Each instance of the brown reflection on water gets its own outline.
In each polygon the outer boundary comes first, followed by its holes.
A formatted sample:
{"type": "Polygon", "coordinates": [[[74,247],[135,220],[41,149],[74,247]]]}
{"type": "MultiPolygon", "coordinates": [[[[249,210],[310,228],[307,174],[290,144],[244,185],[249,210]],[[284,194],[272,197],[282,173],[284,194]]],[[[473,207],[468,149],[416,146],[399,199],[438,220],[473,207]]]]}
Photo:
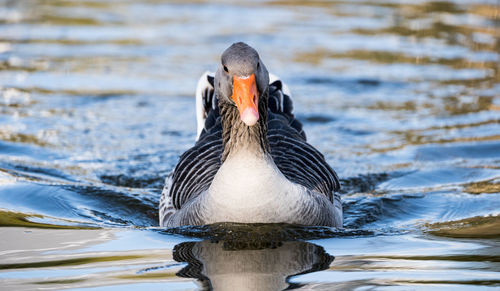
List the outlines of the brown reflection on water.
{"type": "MultiPolygon", "coordinates": [[[[473,217],[456,221],[450,221],[438,223],[435,223],[427,225],[429,233],[434,235],[441,236],[459,238],[500,238],[500,216],[473,217]]],[[[489,257],[483,259],[496,262],[500,262],[500,255],[489,257]]],[[[474,256],[462,258],[465,259],[475,260],[474,256]]],[[[492,187],[496,187],[498,192],[498,184],[492,187]]]]}
{"type": "Polygon", "coordinates": [[[493,193],[500,193],[500,181],[480,181],[482,182],[477,182],[471,183],[468,185],[466,185],[466,187],[465,191],[468,193],[474,194],[493,193]]]}
{"type": "MultiPolygon", "coordinates": [[[[500,9],[498,5],[490,4],[459,6],[452,2],[428,2],[413,4],[364,3],[364,5],[373,6],[389,7],[392,13],[385,18],[391,18],[390,25],[380,28],[369,29],[365,28],[355,28],[348,31],[357,35],[375,36],[384,35],[395,35],[403,37],[408,37],[410,42],[423,42],[427,39],[441,40],[449,45],[469,48],[472,52],[490,52],[496,54],[500,51],[500,9]],[[482,17],[480,25],[469,23],[463,19],[466,15],[482,17]]],[[[433,64],[446,66],[457,69],[478,69],[488,71],[488,76],[483,78],[460,80],[443,80],[441,84],[462,84],[470,87],[491,86],[500,81],[498,58],[491,61],[476,61],[464,56],[451,58],[437,57],[422,55],[409,55],[401,52],[368,50],[357,49],[343,52],[334,51],[324,48],[317,48],[310,51],[297,54],[295,60],[301,62],[307,62],[317,64],[326,59],[351,59],[368,61],[381,64],[404,63],[420,65],[433,64]]]]}

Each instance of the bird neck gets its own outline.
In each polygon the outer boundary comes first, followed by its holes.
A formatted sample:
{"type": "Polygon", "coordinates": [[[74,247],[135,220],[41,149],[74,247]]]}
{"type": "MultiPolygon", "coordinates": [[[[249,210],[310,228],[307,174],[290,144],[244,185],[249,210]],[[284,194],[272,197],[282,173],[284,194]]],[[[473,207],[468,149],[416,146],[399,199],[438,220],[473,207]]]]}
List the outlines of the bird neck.
{"type": "Polygon", "coordinates": [[[255,125],[251,126],[246,125],[241,119],[240,114],[236,106],[232,104],[220,102],[219,107],[222,125],[222,137],[224,150],[222,156],[222,162],[224,162],[228,156],[241,150],[253,153],[257,156],[265,156],[270,154],[270,150],[269,143],[267,139],[267,98],[262,97],[259,103],[259,120],[255,125]]]}

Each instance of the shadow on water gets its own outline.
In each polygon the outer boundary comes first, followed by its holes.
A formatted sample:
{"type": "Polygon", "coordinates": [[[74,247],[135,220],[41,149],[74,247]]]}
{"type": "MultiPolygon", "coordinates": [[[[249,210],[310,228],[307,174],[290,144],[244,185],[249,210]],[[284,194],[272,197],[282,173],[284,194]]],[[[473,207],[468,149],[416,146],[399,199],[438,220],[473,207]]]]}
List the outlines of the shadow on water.
{"type": "Polygon", "coordinates": [[[229,222],[198,226],[187,226],[171,228],[159,231],[164,234],[172,234],[195,238],[208,239],[214,241],[229,241],[232,245],[241,244],[242,246],[256,244],[260,246],[270,243],[286,241],[309,240],[340,237],[349,237],[368,236],[380,234],[372,230],[350,229],[339,229],[330,227],[316,226],[305,226],[281,223],[275,224],[258,224],[230,223],[229,222]]]}

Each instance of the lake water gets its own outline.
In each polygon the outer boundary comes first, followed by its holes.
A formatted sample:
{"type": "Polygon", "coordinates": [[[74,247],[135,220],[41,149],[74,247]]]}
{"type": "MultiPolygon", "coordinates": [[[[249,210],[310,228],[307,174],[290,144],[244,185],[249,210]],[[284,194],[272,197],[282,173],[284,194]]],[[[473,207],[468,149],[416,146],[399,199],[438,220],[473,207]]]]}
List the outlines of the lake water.
{"type": "Polygon", "coordinates": [[[247,1],[57,0],[0,0],[0,290],[184,290],[213,288],[217,290],[278,290],[288,288],[309,290],[465,290],[500,288],[500,2],[496,1],[247,1]],[[310,143],[320,150],[341,178],[345,229],[314,228],[280,225],[230,225],[162,230],[158,226],[157,206],[164,179],[183,152],[194,143],[196,129],[194,92],[199,76],[206,70],[213,70],[226,46],[242,40],[257,48],[268,69],[282,78],[292,90],[296,115],[303,123],[310,143]]]}

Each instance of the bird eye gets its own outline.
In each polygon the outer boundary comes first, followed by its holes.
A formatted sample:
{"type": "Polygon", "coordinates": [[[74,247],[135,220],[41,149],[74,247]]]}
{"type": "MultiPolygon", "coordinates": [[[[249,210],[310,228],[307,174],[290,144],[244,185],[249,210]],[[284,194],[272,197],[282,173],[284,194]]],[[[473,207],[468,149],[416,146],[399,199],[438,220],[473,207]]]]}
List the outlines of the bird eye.
{"type": "Polygon", "coordinates": [[[257,69],[261,68],[260,67],[260,61],[257,65],[257,69]]]}
{"type": "Polygon", "coordinates": [[[228,73],[229,72],[227,67],[224,65],[223,68],[226,73],[228,73]]]}

